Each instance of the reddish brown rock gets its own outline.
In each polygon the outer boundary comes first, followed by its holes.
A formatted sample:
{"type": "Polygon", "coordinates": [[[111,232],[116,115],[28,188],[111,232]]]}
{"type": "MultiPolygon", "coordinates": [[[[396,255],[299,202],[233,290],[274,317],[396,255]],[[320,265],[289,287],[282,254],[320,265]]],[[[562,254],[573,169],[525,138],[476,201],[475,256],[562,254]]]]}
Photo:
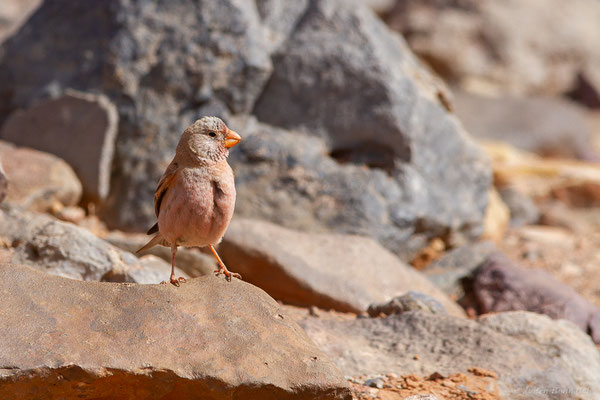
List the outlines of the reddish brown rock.
{"type": "Polygon", "coordinates": [[[572,288],[560,282],[546,271],[530,268],[522,268],[500,253],[493,253],[480,268],[475,278],[473,286],[474,294],[482,313],[496,312],[516,310],[527,310],[547,315],[555,319],[565,319],[571,321],[581,328],[584,332],[588,332],[596,343],[600,343],[600,309],[582,297],[572,288]]]}
{"type": "Polygon", "coordinates": [[[439,301],[450,314],[464,317],[464,311],[424,276],[403,262],[372,239],[360,236],[324,233],[310,233],[295,231],[262,221],[237,218],[233,220],[220,247],[220,252],[229,268],[233,271],[241,273],[245,280],[259,286],[275,298],[291,304],[317,307],[349,312],[366,312],[370,304],[388,301],[411,290],[428,295],[439,301]]]}
{"type": "Polygon", "coordinates": [[[82,187],[77,177],[69,165],[54,155],[26,148],[20,148],[8,143],[0,141],[0,157],[8,182],[7,195],[5,202],[23,208],[36,211],[49,211],[57,202],[66,205],[75,205],[79,202],[82,192],[82,187]]]}
{"type": "Polygon", "coordinates": [[[105,398],[126,399],[351,399],[348,386],[340,372],[308,338],[298,325],[284,314],[275,301],[258,288],[238,280],[230,281],[212,276],[193,279],[178,288],[168,285],[146,285],[82,282],[47,275],[23,266],[2,264],[0,268],[0,284],[3,295],[3,306],[0,312],[0,399],[61,399],[68,398],[91,399],[105,398]]]}

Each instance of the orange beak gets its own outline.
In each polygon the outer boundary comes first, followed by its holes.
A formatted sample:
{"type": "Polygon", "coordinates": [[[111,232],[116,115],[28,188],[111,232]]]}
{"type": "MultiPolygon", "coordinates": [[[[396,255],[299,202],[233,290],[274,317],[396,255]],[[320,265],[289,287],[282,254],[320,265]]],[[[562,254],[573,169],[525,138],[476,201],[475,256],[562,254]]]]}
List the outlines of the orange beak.
{"type": "Polygon", "coordinates": [[[241,138],[237,133],[229,129],[228,128],[228,132],[225,138],[225,148],[229,148],[234,146],[240,142],[241,138]]]}

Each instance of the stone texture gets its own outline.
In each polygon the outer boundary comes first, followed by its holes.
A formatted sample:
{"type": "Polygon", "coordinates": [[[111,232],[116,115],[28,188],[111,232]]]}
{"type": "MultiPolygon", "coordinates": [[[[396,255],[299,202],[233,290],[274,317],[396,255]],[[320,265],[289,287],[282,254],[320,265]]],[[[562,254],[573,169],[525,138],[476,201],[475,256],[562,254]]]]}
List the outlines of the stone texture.
{"type": "Polygon", "coordinates": [[[458,90],[454,93],[453,102],[456,114],[464,124],[469,133],[479,139],[507,142],[516,147],[545,156],[587,159],[592,160],[598,159],[598,155],[594,151],[591,142],[591,135],[585,114],[586,110],[569,101],[556,98],[538,97],[513,97],[503,96],[495,97],[479,95],[458,90]]]}
{"type": "Polygon", "coordinates": [[[567,321],[555,321],[545,316],[526,312],[514,312],[488,315],[479,322],[445,315],[422,312],[409,312],[382,318],[363,318],[347,321],[327,320],[319,318],[306,318],[299,323],[314,341],[345,374],[351,376],[369,375],[374,376],[390,373],[401,375],[411,374],[428,375],[436,372],[444,375],[477,367],[492,371],[498,375],[498,387],[501,397],[518,400],[557,399],[565,400],[574,398],[594,400],[600,396],[600,384],[597,379],[600,373],[600,354],[590,339],[574,325],[567,321]],[[547,390],[556,390],[549,394],[547,390]]]}
{"type": "MultiPolygon", "coordinates": [[[[206,254],[194,248],[179,247],[176,257],[176,266],[188,276],[195,277],[212,274],[217,267],[216,260],[212,254],[206,254]]],[[[135,234],[116,231],[112,231],[102,238],[114,246],[131,253],[134,253],[149,241],[149,236],[145,234],[135,234]]],[[[162,246],[156,246],[139,254],[143,256],[148,255],[159,257],[170,264],[171,262],[171,252],[170,248],[162,246]]]]}
{"type": "Polygon", "coordinates": [[[500,189],[499,192],[502,200],[506,205],[510,211],[510,228],[517,228],[525,225],[529,225],[538,223],[541,216],[541,212],[531,198],[523,194],[517,190],[509,186],[500,189]]]}
{"type": "MultiPolygon", "coordinates": [[[[18,211],[6,208],[0,209],[0,236],[11,248],[10,262],[27,265],[48,273],[78,280],[99,281],[104,280],[118,282],[158,283],[167,279],[170,273],[170,265],[162,260],[140,260],[132,254],[121,250],[98,238],[88,231],[69,223],[65,223],[45,215],[18,211]]],[[[187,276],[182,271],[176,270],[180,276],[187,276]]]]}
{"type": "Polygon", "coordinates": [[[92,95],[69,90],[65,95],[55,99],[43,102],[29,109],[16,111],[7,120],[0,131],[0,138],[18,145],[52,153],[66,161],[74,170],[82,183],[84,196],[90,200],[96,201],[104,199],[109,194],[111,168],[118,123],[118,115],[115,107],[104,95],[92,95]]]}
{"type": "Polygon", "coordinates": [[[2,161],[0,157],[0,203],[3,202],[7,195],[8,187],[8,181],[5,173],[2,166],[2,161]]]}
{"type": "MultiPolygon", "coordinates": [[[[391,33],[364,3],[352,1],[321,0],[312,1],[288,38],[273,55],[274,70],[253,111],[259,120],[275,126],[306,131],[322,139],[325,145],[315,155],[328,154],[340,164],[361,166],[351,180],[343,180],[345,174],[338,172],[331,191],[344,189],[344,196],[334,194],[332,203],[353,204],[348,211],[358,218],[333,218],[323,221],[346,231],[367,229],[390,249],[401,248],[411,234],[418,230],[428,233],[450,231],[472,236],[480,235],[490,178],[487,160],[469,139],[457,121],[446,111],[446,89],[422,68],[400,37],[391,33]],[[367,183],[367,176],[375,182],[367,183]]],[[[312,166],[308,172],[318,176],[320,168],[312,166]]],[[[299,153],[303,150],[292,149],[283,152],[299,153]]],[[[298,164],[298,176],[303,172],[298,164]]]]}
{"type": "MultiPolygon", "coordinates": [[[[239,161],[235,169],[248,186],[267,188],[246,204],[246,215],[281,222],[285,213],[297,214],[300,204],[319,197],[327,220],[313,204],[303,213],[322,222],[315,229],[372,235],[396,253],[420,247],[431,236],[447,235],[479,236],[491,176],[488,162],[445,108],[445,89],[419,64],[399,37],[391,32],[363,2],[314,0],[288,2],[227,0],[222,2],[182,0],[168,6],[140,1],[111,0],[84,6],[64,0],[47,0],[18,34],[4,44],[0,80],[11,83],[0,89],[0,119],[17,108],[27,108],[46,96],[57,97],[68,88],[106,95],[119,110],[119,125],[111,193],[102,214],[112,228],[143,231],[154,223],[152,198],[156,183],[173,154],[173,149],[182,130],[201,114],[225,116],[256,114],[273,125],[309,130],[314,138],[293,131],[267,145],[271,150],[260,149],[256,140],[245,148],[248,164],[239,161]],[[305,193],[288,178],[303,171],[291,162],[307,151],[329,165],[310,164],[306,174],[329,176],[332,188],[314,183],[315,193],[305,193]],[[260,155],[287,154],[289,161],[281,165],[260,155]],[[280,175],[281,181],[267,185],[265,174],[280,175]],[[285,207],[276,205],[279,197],[287,197],[285,207]],[[283,147],[285,140],[294,142],[293,148],[283,147]]],[[[271,129],[263,125],[251,127],[229,123],[245,140],[231,152],[233,158],[250,134],[271,129]]],[[[292,217],[287,224],[293,228],[301,228],[302,222],[292,217]]]]}
{"type": "Polygon", "coordinates": [[[395,297],[391,300],[387,302],[370,305],[367,311],[370,317],[376,317],[382,315],[382,314],[386,316],[411,311],[422,311],[437,314],[439,313],[448,314],[440,302],[431,297],[418,292],[410,291],[404,295],[395,297]]]}
{"type": "Polygon", "coordinates": [[[283,228],[267,222],[234,218],[219,249],[221,256],[230,269],[241,274],[245,280],[260,287],[275,298],[289,304],[335,309],[340,311],[363,312],[374,302],[388,301],[395,296],[414,290],[431,296],[441,302],[451,314],[462,316],[464,312],[459,306],[451,301],[417,271],[406,265],[370,238],[349,235],[304,233],[283,228]]]}
{"type": "Polygon", "coordinates": [[[53,155],[26,148],[20,148],[8,143],[0,141],[0,158],[5,171],[8,182],[6,203],[26,209],[37,211],[48,211],[58,203],[68,206],[78,204],[82,193],[82,187],[80,182],[70,166],[60,159],[53,155]]]}
{"type": "Polygon", "coordinates": [[[565,3],[560,0],[532,0],[528,1],[510,0],[407,0],[396,2],[395,10],[390,12],[387,22],[392,28],[402,32],[413,50],[424,59],[445,79],[466,86],[491,88],[495,91],[516,94],[555,94],[586,86],[597,98],[600,86],[600,51],[597,45],[600,40],[600,30],[597,22],[600,18],[600,5],[599,1],[577,0],[565,3]],[[577,24],[565,24],[566,21],[577,21],[577,24]]]}
{"type": "Polygon", "coordinates": [[[516,310],[525,310],[545,314],[555,319],[565,319],[574,323],[584,332],[588,332],[596,343],[600,343],[600,309],[579,295],[575,290],[560,282],[547,272],[537,269],[526,269],[518,266],[505,256],[499,253],[495,253],[490,255],[486,261],[479,269],[475,277],[473,285],[474,295],[482,313],[516,310]]]}
{"type": "MultiPolygon", "coordinates": [[[[439,187],[433,180],[426,183],[416,170],[407,167],[404,173],[394,172],[392,177],[380,168],[369,168],[351,163],[340,163],[330,155],[324,139],[278,128],[260,123],[251,119],[235,121],[245,138],[231,154],[229,159],[236,173],[236,186],[238,197],[236,204],[236,215],[267,220],[294,229],[325,232],[330,231],[374,237],[387,248],[406,260],[412,259],[416,251],[426,245],[430,237],[459,237],[460,225],[472,233],[481,231],[481,220],[471,226],[473,230],[458,222],[460,218],[457,214],[450,225],[455,226],[455,231],[448,224],[444,213],[450,209],[440,209],[429,195],[439,187]]],[[[439,196],[449,196],[441,207],[450,207],[461,202],[472,205],[471,212],[477,207],[472,201],[485,201],[487,190],[480,194],[479,199],[475,200],[466,192],[453,192],[449,189],[439,196]]],[[[446,172],[453,173],[455,166],[446,168],[446,172]]],[[[481,180],[481,187],[488,185],[481,180]]]]}
{"type": "Polygon", "coordinates": [[[343,377],[291,319],[284,315],[276,302],[259,289],[236,279],[231,282],[212,276],[195,279],[178,288],[167,285],[142,285],[83,282],[49,276],[22,266],[2,264],[0,270],[4,306],[0,312],[0,334],[4,339],[0,349],[0,398],[12,398],[18,392],[23,400],[72,398],[169,399],[350,399],[351,395],[343,377]]]}
{"type": "Polygon", "coordinates": [[[0,4],[0,43],[1,43],[18,29],[26,20],[29,16],[40,4],[42,0],[3,0],[0,4]]]}
{"type": "Polygon", "coordinates": [[[462,299],[465,295],[465,284],[473,280],[477,268],[483,264],[487,259],[489,255],[497,250],[493,243],[488,241],[464,245],[452,250],[439,259],[434,261],[421,271],[426,276],[438,287],[445,293],[453,299],[462,299]]]}
{"type": "Polygon", "coordinates": [[[171,158],[181,132],[200,116],[208,114],[220,116],[248,112],[262,89],[272,68],[265,36],[254,2],[239,0],[212,1],[180,0],[168,4],[140,1],[110,0],[86,4],[62,0],[48,0],[43,3],[19,32],[4,43],[0,69],[0,81],[10,83],[0,87],[0,121],[17,108],[28,108],[46,97],[58,97],[70,88],[89,93],[106,95],[115,105],[119,113],[119,123],[110,196],[102,214],[112,226],[130,230],[145,230],[154,223],[153,195],[157,182],[171,158]]]}

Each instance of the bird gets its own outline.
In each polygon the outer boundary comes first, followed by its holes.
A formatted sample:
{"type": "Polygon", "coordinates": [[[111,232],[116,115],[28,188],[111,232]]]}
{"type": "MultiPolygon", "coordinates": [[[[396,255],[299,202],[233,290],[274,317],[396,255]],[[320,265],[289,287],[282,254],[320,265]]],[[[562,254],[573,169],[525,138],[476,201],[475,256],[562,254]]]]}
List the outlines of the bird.
{"type": "Polygon", "coordinates": [[[218,117],[205,116],[192,124],[184,131],[176,148],[175,156],[160,179],[154,197],[155,212],[158,222],[148,230],[147,235],[155,234],[151,240],[136,252],[141,252],[157,245],[171,247],[171,268],[170,283],[176,286],[186,282],[185,278],[175,276],[175,259],[178,246],[196,247],[209,247],[218,264],[218,268],[214,271],[217,276],[223,274],[229,282],[232,277],[242,279],[240,274],[229,271],[214,247],[221,241],[231,220],[234,210],[236,195],[233,172],[227,161],[229,149],[239,143],[241,139],[240,135],[233,131],[218,117]]]}

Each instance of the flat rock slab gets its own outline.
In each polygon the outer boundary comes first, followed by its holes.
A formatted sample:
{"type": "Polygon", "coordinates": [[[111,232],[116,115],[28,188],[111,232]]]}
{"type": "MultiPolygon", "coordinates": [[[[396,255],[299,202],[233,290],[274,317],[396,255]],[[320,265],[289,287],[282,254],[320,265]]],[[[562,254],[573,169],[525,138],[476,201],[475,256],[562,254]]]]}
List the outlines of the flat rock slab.
{"type": "Polygon", "coordinates": [[[97,200],[105,198],[109,193],[110,175],[118,123],[118,114],[115,106],[105,96],[69,91],[64,95],[58,98],[45,101],[26,110],[17,110],[9,117],[0,130],[0,138],[19,145],[54,154],[66,161],[75,171],[82,183],[85,196],[90,199],[97,200]]]}
{"type": "Polygon", "coordinates": [[[41,399],[83,398],[154,399],[351,399],[348,386],[340,372],[310,340],[294,321],[285,316],[275,301],[260,289],[238,280],[230,281],[212,276],[194,279],[178,288],[168,285],[147,285],[82,282],[47,275],[23,266],[0,264],[0,291],[4,300],[0,316],[0,398],[41,399]]]}
{"type": "Polygon", "coordinates": [[[444,375],[477,367],[492,371],[498,375],[498,388],[502,397],[510,400],[564,399],[597,400],[600,396],[600,354],[588,336],[567,320],[555,321],[545,316],[527,312],[512,312],[489,315],[476,321],[444,315],[413,311],[382,318],[364,318],[342,321],[308,317],[298,322],[313,340],[347,376],[375,376],[393,373],[400,375],[412,374],[427,375],[437,372],[444,375]]]}
{"type": "Polygon", "coordinates": [[[248,281],[262,288],[275,298],[291,304],[333,309],[348,312],[365,312],[372,303],[384,302],[413,290],[429,295],[439,301],[451,315],[464,316],[464,311],[425,277],[370,238],[354,235],[298,232],[263,221],[236,218],[231,223],[224,240],[219,249],[224,260],[231,270],[239,273],[248,281]]]}

